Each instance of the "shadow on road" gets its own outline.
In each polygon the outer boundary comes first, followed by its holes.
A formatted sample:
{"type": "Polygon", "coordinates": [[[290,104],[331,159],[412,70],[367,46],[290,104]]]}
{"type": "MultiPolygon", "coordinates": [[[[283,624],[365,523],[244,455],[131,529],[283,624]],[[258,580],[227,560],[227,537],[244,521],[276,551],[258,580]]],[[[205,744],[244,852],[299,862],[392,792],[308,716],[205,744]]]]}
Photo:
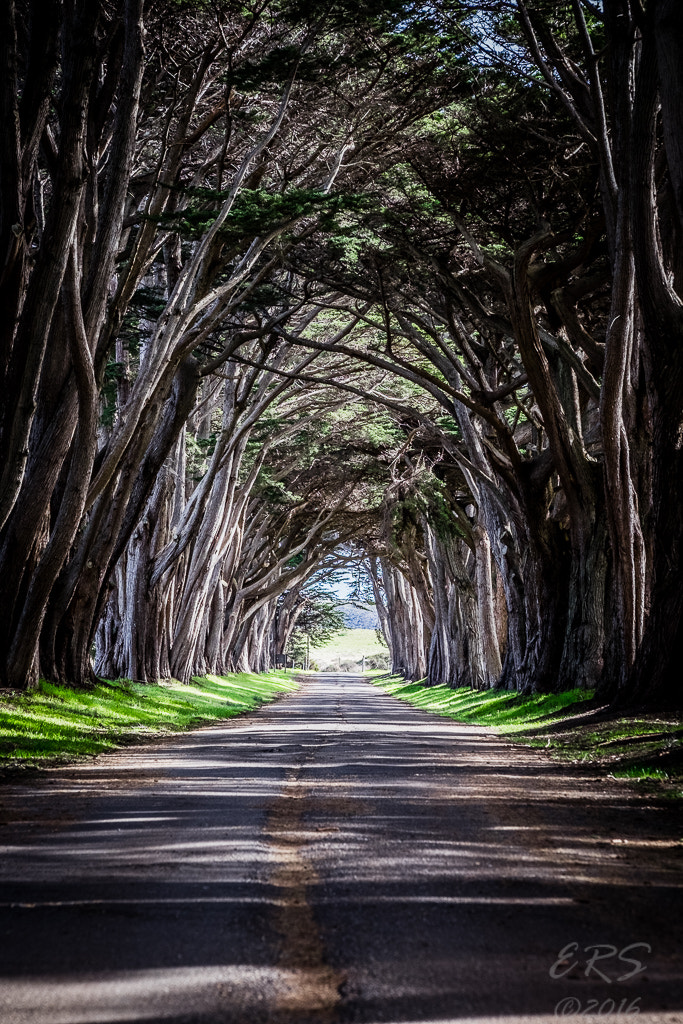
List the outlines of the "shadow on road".
{"type": "Polygon", "coordinates": [[[327,676],[307,682],[301,692],[247,717],[142,748],[125,749],[0,790],[2,857],[0,864],[0,1020],[5,1024],[83,1024],[89,1022],[380,1022],[549,1019],[559,1015],[610,1015],[639,1008],[641,1020],[682,1020],[680,824],[665,803],[636,794],[632,788],[554,764],[536,751],[514,748],[485,729],[453,723],[407,707],[358,678],[327,676]]]}

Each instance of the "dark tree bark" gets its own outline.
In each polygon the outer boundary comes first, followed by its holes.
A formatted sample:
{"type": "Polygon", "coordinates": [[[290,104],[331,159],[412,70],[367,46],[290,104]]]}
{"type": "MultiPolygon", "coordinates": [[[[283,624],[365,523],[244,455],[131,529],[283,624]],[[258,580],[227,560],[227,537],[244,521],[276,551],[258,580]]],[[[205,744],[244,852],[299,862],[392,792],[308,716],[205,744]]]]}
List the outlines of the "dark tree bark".
{"type": "MultiPolygon", "coordinates": [[[[97,64],[97,31],[102,12],[100,2],[83,3],[71,7],[64,21],[63,30],[65,41],[60,102],[60,137],[51,203],[38,254],[25,290],[19,292],[19,303],[15,304],[14,335],[8,356],[5,383],[6,402],[3,407],[0,430],[0,530],[6,524],[21,488],[29,452],[29,437],[36,409],[36,396],[49,334],[65,275],[73,238],[90,171],[87,164],[88,144],[88,122],[93,81],[97,64]]],[[[23,233],[23,218],[17,224],[23,233]]]]}
{"type": "Polygon", "coordinates": [[[655,173],[656,158],[657,103],[659,98],[669,178],[676,202],[678,246],[683,238],[680,203],[683,168],[681,148],[683,80],[683,22],[680,6],[668,0],[660,0],[648,8],[637,78],[633,115],[633,142],[631,162],[631,210],[636,277],[651,376],[652,444],[652,489],[654,549],[648,618],[641,644],[621,702],[681,707],[680,668],[678,654],[683,637],[683,590],[679,584],[683,570],[683,355],[683,301],[675,286],[676,268],[669,265],[661,241],[655,173]]]}
{"type": "Polygon", "coordinates": [[[41,669],[49,680],[87,685],[94,679],[91,651],[99,617],[107,595],[108,582],[117,561],[128,543],[146,505],[161,469],[194,405],[200,380],[196,360],[189,356],[178,368],[176,375],[169,369],[146,411],[145,418],[116,475],[94,504],[75,552],[53,589],[40,642],[41,669]]]}

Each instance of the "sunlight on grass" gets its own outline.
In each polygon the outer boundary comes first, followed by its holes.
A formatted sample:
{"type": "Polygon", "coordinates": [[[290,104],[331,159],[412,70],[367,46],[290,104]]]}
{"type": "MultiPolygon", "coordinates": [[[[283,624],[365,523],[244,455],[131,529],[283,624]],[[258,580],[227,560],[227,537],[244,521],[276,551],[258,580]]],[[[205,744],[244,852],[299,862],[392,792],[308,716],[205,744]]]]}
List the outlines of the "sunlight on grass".
{"type": "Polygon", "coordinates": [[[41,682],[38,690],[28,693],[5,693],[0,696],[0,763],[35,761],[99,753],[125,743],[138,742],[148,736],[185,730],[206,722],[231,718],[245,711],[253,709],[283,693],[297,689],[298,684],[283,671],[260,675],[243,673],[222,677],[212,675],[194,679],[188,686],[176,681],[162,684],[143,684],[120,680],[99,685],[88,691],[76,690],[41,682]]]}
{"type": "Polygon", "coordinates": [[[451,689],[445,685],[426,687],[419,682],[407,683],[402,679],[377,680],[383,689],[416,707],[462,721],[477,724],[495,726],[507,733],[521,732],[531,725],[546,719],[556,720],[566,708],[567,713],[573,713],[573,705],[589,700],[593,697],[592,691],[574,690],[559,694],[524,697],[510,691],[493,690],[481,691],[465,688],[451,689]]]}
{"type": "Polygon", "coordinates": [[[418,708],[463,722],[492,727],[530,747],[540,748],[559,760],[606,770],[613,778],[655,784],[683,779],[681,741],[683,737],[683,724],[679,715],[664,716],[653,714],[633,716],[606,713],[605,707],[595,707],[593,692],[577,689],[557,694],[524,696],[508,691],[494,690],[480,691],[467,688],[451,689],[445,686],[425,687],[421,681],[406,683],[402,677],[385,677],[371,680],[386,691],[418,708]]]}
{"type": "Polygon", "coordinates": [[[663,770],[645,767],[634,766],[630,768],[622,770],[616,770],[611,773],[612,777],[619,779],[626,779],[637,780],[646,779],[665,780],[669,778],[669,774],[663,770]]]}

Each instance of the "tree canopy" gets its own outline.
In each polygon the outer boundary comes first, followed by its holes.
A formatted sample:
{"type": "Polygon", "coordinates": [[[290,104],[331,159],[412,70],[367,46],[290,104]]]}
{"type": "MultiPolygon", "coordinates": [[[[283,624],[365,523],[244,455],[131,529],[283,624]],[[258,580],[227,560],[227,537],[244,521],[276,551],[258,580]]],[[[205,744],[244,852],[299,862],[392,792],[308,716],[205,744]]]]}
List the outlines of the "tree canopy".
{"type": "Polygon", "coordinates": [[[2,269],[0,460],[0,676],[3,686],[32,687],[40,677],[85,685],[97,675],[149,680],[239,669],[266,669],[294,641],[319,573],[362,564],[396,671],[434,683],[546,691],[581,686],[621,703],[681,703],[674,651],[683,630],[681,457],[683,345],[683,131],[683,15],[676,0],[525,0],[345,3],[118,0],[114,3],[10,0],[2,14],[4,136],[0,160],[2,269]]]}

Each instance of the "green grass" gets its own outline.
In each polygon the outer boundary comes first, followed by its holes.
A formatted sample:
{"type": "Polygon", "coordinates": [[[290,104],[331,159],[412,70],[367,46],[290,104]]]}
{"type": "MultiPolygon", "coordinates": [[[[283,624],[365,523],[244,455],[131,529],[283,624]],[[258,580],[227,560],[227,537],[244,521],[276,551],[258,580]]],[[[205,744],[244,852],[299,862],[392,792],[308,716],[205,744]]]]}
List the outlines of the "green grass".
{"type": "Polygon", "coordinates": [[[451,689],[445,686],[426,687],[420,683],[407,683],[402,679],[394,677],[377,680],[384,690],[420,708],[461,721],[484,725],[495,726],[507,733],[523,732],[530,726],[548,720],[557,721],[566,709],[572,709],[574,705],[592,699],[593,693],[583,690],[574,690],[559,694],[524,697],[511,691],[490,690],[480,691],[467,688],[451,689]]]}
{"type": "Polygon", "coordinates": [[[464,722],[494,727],[511,738],[528,746],[542,748],[559,760],[598,768],[615,779],[669,784],[676,795],[680,795],[680,785],[683,780],[683,722],[680,715],[642,714],[632,716],[616,713],[603,706],[597,706],[592,691],[575,690],[549,695],[522,696],[513,692],[496,690],[480,691],[463,688],[453,690],[445,686],[426,687],[420,683],[406,683],[401,677],[386,677],[372,680],[386,691],[418,708],[464,722]]]}
{"type": "Polygon", "coordinates": [[[669,780],[670,774],[660,769],[650,768],[642,766],[635,766],[622,770],[614,770],[611,774],[616,779],[636,780],[638,781],[650,779],[659,780],[669,780]]]}
{"type": "Polygon", "coordinates": [[[158,685],[133,683],[123,680],[104,684],[87,691],[55,686],[42,681],[38,690],[28,693],[0,692],[0,765],[39,764],[69,760],[77,756],[97,754],[123,744],[139,742],[157,735],[185,730],[210,721],[227,719],[258,706],[284,692],[295,690],[298,684],[285,672],[273,672],[262,675],[234,674],[226,677],[210,676],[194,679],[190,685],[173,682],[158,685]]]}
{"type": "Polygon", "coordinates": [[[387,654],[387,648],[379,642],[374,629],[349,629],[333,638],[330,642],[318,648],[312,648],[312,657],[321,667],[332,663],[336,663],[338,659],[342,662],[346,661],[359,662],[364,654],[367,657],[373,654],[387,654]]]}

